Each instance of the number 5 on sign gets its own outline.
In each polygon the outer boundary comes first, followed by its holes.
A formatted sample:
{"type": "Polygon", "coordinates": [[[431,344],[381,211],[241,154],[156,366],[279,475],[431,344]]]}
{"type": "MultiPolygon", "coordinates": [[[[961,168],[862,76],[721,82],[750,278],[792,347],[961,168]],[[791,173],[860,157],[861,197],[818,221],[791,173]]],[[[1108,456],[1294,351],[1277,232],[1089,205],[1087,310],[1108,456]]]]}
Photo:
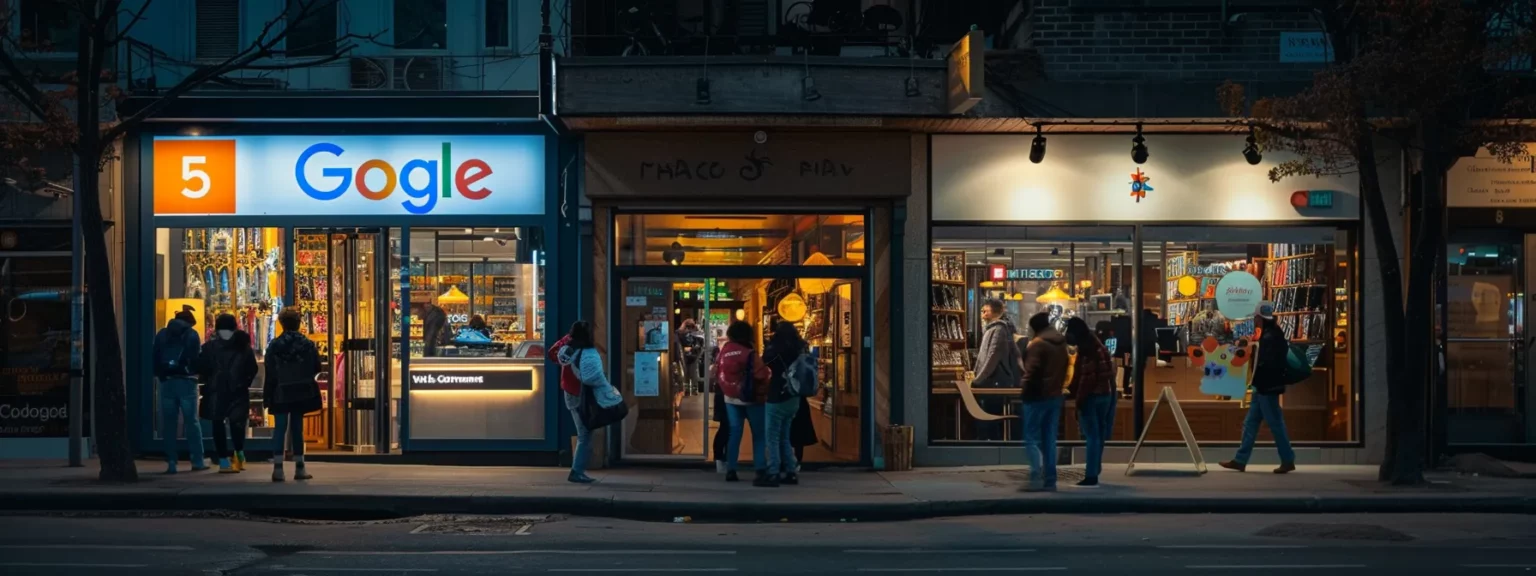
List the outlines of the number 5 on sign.
{"type": "Polygon", "coordinates": [[[236,214],[236,144],[234,140],[220,139],[186,139],[182,140],[156,140],[153,145],[153,202],[155,215],[236,214]]]}

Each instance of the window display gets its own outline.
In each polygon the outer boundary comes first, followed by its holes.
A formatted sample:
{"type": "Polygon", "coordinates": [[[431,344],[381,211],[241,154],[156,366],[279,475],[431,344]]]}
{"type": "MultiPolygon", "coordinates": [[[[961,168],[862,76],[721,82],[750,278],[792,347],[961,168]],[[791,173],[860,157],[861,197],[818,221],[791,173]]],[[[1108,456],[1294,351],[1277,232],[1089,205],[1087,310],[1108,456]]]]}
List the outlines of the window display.
{"type": "Polygon", "coordinates": [[[544,326],[544,269],[540,247],[526,228],[469,229],[465,228],[441,229],[417,228],[411,231],[410,271],[410,357],[525,357],[524,343],[542,345],[544,326]]]}
{"type": "MultiPolygon", "coordinates": [[[[977,311],[984,300],[1001,299],[1021,345],[1027,345],[1027,318],[1045,311],[1059,330],[1071,317],[1083,318],[1113,354],[1121,393],[1111,440],[1134,440],[1133,369],[1141,364],[1145,415],[1164,387],[1175,390],[1200,442],[1240,440],[1242,418],[1246,412],[1246,386],[1254,335],[1253,315],[1261,303],[1273,302],[1280,325],[1294,344],[1304,347],[1313,363],[1313,377],[1288,389],[1283,399],[1292,440],[1304,442],[1353,441],[1356,406],[1350,317],[1354,305],[1353,248],[1348,231],[1331,228],[1279,228],[1256,231],[1220,228],[1148,227],[1143,234],[1141,278],[1136,282],[1133,259],[1136,252],[1130,227],[936,227],[933,232],[930,322],[931,358],[930,432],[935,442],[1017,442],[1018,389],[977,385],[971,378],[983,328],[977,311]],[[1134,311],[1131,297],[1138,284],[1142,293],[1142,311],[1134,311]],[[1140,342],[1141,358],[1133,358],[1133,338],[1140,342]]],[[[1171,420],[1154,422],[1147,439],[1172,442],[1181,439],[1171,420]]],[[[1080,440],[1071,399],[1063,416],[1062,439],[1080,440]]]]}

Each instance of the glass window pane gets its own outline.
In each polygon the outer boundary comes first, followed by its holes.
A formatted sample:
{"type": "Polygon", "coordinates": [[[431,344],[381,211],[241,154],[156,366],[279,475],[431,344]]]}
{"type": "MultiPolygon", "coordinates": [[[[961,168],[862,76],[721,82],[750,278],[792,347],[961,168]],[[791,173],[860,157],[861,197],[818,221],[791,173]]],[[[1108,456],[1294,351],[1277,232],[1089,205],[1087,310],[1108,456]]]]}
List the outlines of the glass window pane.
{"type": "Polygon", "coordinates": [[[616,255],[618,265],[864,265],[866,236],[865,219],[859,214],[807,215],[761,214],[621,214],[616,217],[616,255]]]}
{"type": "Polygon", "coordinates": [[[523,342],[543,342],[544,305],[542,248],[536,228],[411,228],[410,261],[411,358],[451,356],[505,356],[523,342]]]}
{"type": "Polygon", "coordinates": [[[446,0],[411,0],[393,2],[394,34],[394,47],[401,49],[416,50],[439,50],[447,48],[447,25],[446,0]]]}
{"type": "MultiPolygon", "coordinates": [[[[931,351],[930,435],[934,441],[1021,442],[1018,374],[997,372],[977,375],[981,341],[988,327],[981,317],[983,301],[994,298],[1003,302],[1006,324],[1011,325],[1020,346],[1027,346],[1029,317],[1044,311],[1059,329],[1071,318],[1083,318],[1109,350],[1114,361],[1113,392],[1129,391],[1129,347],[1124,336],[1130,334],[1129,296],[1133,278],[1132,230],[1127,227],[940,227],[933,230],[932,270],[929,316],[931,351]]],[[[1131,404],[1121,400],[1110,440],[1132,440],[1131,404]]],[[[1063,412],[1062,439],[1081,440],[1074,403],[1071,399],[1063,412]]]]}
{"type": "Polygon", "coordinates": [[[1536,437],[1529,430],[1520,391],[1527,377],[1523,369],[1527,355],[1524,325],[1524,297],[1529,271],[1521,269],[1521,250],[1528,250],[1536,236],[1467,231],[1453,235],[1447,249],[1447,331],[1448,341],[1446,391],[1447,413],[1447,441],[1454,444],[1524,444],[1536,437]]]}
{"type": "Polygon", "coordinates": [[[339,3],[317,2],[302,0],[288,0],[285,16],[289,30],[285,39],[287,56],[293,57],[312,56],[330,56],[335,54],[337,46],[339,3]]]}

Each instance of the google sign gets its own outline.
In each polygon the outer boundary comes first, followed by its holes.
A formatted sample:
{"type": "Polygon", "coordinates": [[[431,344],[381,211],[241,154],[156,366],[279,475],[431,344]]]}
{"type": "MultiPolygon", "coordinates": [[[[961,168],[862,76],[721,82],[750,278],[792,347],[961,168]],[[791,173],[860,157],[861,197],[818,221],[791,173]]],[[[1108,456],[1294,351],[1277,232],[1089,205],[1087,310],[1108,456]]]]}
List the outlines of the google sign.
{"type": "Polygon", "coordinates": [[[211,215],[269,216],[308,215],[527,215],[544,213],[545,149],[542,136],[321,136],[156,137],[153,146],[154,209],[156,216],[211,215]]]}

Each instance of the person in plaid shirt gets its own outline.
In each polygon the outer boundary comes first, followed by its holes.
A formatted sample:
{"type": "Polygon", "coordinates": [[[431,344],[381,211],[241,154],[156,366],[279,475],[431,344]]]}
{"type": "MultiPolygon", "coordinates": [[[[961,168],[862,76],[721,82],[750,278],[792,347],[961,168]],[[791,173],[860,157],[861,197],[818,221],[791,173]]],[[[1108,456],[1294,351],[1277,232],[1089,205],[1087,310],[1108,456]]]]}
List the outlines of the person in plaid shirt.
{"type": "Polygon", "coordinates": [[[1085,479],[1078,483],[1078,487],[1097,487],[1102,464],[1104,446],[1113,429],[1117,398],[1114,387],[1115,369],[1108,349],[1095,335],[1084,320],[1073,317],[1066,322],[1066,338],[1069,346],[1075,347],[1073,374],[1067,391],[1075,401],[1079,415],[1079,425],[1086,444],[1086,464],[1085,479]]]}

